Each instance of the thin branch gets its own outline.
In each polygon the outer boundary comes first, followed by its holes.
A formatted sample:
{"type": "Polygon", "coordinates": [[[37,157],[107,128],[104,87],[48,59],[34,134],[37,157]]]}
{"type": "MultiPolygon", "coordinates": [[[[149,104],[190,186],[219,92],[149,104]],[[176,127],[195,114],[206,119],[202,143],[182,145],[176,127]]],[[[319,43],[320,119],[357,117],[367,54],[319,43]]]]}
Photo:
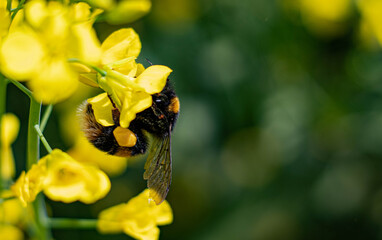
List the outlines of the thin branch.
{"type": "Polygon", "coordinates": [[[91,68],[96,71],[102,76],[105,77],[107,75],[106,71],[103,70],[93,65],[85,63],[80,60],[76,58],[69,58],[68,61],[70,63],[80,63],[91,68]]]}
{"type": "Polygon", "coordinates": [[[49,153],[53,152],[52,151],[52,149],[47,141],[44,136],[41,130],[40,129],[38,124],[37,123],[34,127],[37,133],[40,138],[41,141],[48,152],[49,153]]]}
{"type": "Polygon", "coordinates": [[[22,91],[31,99],[33,99],[33,96],[31,91],[22,84],[20,82],[10,79],[8,79],[8,80],[22,91]]]}
{"type": "Polygon", "coordinates": [[[51,114],[52,112],[53,106],[51,103],[46,109],[44,113],[40,124],[40,128],[41,132],[44,132],[44,130],[51,114]]]}
{"type": "Polygon", "coordinates": [[[49,226],[52,228],[59,229],[95,229],[97,225],[97,219],[79,219],[61,218],[50,218],[48,222],[49,222],[49,226]]]}

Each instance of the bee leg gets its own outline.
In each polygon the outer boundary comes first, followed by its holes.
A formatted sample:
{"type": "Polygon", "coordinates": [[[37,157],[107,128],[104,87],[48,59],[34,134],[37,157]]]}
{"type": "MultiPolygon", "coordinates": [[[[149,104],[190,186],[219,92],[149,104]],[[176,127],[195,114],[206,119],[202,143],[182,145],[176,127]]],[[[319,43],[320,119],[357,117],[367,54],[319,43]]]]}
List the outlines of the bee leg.
{"type": "Polygon", "coordinates": [[[112,110],[112,114],[113,120],[115,125],[118,126],[120,125],[119,120],[120,116],[120,112],[119,112],[118,108],[113,108],[112,110]]]}
{"type": "Polygon", "coordinates": [[[135,146],[131,147],[131,154],[132,156],[136,155],[143,154],[147,151],[148,142],[147,138],[144,134],[142,130],[131,129],[136,135],[137,141],[135,146]]]}

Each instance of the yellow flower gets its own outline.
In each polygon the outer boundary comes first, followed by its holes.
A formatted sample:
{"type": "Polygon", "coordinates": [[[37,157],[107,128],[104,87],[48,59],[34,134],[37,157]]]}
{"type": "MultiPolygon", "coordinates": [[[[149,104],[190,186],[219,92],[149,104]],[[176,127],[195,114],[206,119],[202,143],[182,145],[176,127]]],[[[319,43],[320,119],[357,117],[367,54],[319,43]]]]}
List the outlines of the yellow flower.
{"type": "Polygon", "coordinates": [[[62,201],[66,203],[73,202],[77,200],[87,203],[92,203],[105,196],[110,191],[110,182],[106,174],[101,171],[94,166],[82,164],[76,161],[67,154],[55,148],[52,153],[45,157],[47,162],[47,175],[44,181],[44,193],[53,200],[58,201],[62,201]]]}
{"type": "MultiPolygon", "coordinates": [[[[3,201],[5,202],[0,203],[0,224],[5,223],[15,225],[19,225],[23,223],[26,216],[26,212],[25,208],[23,208],[22,204],[19,199],[15,198],[14,199],[10,199],[3,201]]],[[[13,196],[12,192],[8,190],[8,191],[3,192],[2,197],[9,196],[13,196]]]]}
{"type": "Polygon", "coordinates": [[[100,8],[105,10],[109,10],[115,6],[115,2],[112,0],[88,0],[87,2],[91,5],[97,8],[100,8]]]}
{"type": "Polygon", "coordinates": [[[46,167],[42,164],[34,164],[27,174],[23,171],[20,176],[17,180],[14,185],[11,186],[11,189],[15,196],[19,198],[22,203],[25,208],[28,202],[33,202],[38,194],[38,193],[42,191],[43,187],[43,182],[46,171],[46,167]]]}
{"type": "Polygon", "coordinates": [[[105,17],[107,22],[111,24],[120,24],[129,23],[134,21],[142,17],[148,13],[150,11],[151,7],[151,1],[149,0],[123,0],[118,2],[118,5],[111,9],[107,12],[105,17]]]}
{"type": "Polygon", "coordinates": [[[98,230],[102,233],[118,233],[123,232],[136,239],[149,240],[154,240],[159,238],[159,228],[156,226],[170,224],[173,220],[173,216],[171,208],[168,202],[166,201],[159,205],[156,205],[149,197],[149,191],[147,188],[144,192],[133,198],[127,204],[120,204],[102,211],[99,216],[97,226],[98,230]]]}
{"type": "Polygon", "coordinates": [[[351,14],[351,0],[300,0],[300,6],[303,19],[308,28],[316,34],[323,36],[335,36],[339,35],[343,33],[346,27],[346,23],[349,18],[351,14]]]}
{"type": "Polygon", "coordinates": [[[9,240],[20,240],[24,239],[22,231],[18,228],[12,225],[5,225],[1,224],[0,227],[0,239],[9,240]]]}
{"type": "Polygon", "coordinates": [[[45,195],[46,195],[53,200],[68,203],[73,202],[78,200],[88,204],[96,201],[105,196],[110,191],[110,182],[105,173],[104,173],[94,166],[82,164],[76,161],[67,154],[58,149],[54,149],[52,152],[43,158],[29,170],[25,175],[24,171],[15,184],[11,188],[14,193],[23,203],[25,205],[29,202],[33,201],[39,192],[44,191],[45,195]]]}
{"type": "MultiPolygon", "coordinates": [[[[138,34],[131,28],[125,28],[114,32],[105,39],[101,46],[101,56],[97,65],[101,68],[112,69],[125,74],[135,75],[137,73],[133,71],[137,68],[135,61],[135,58],[137,58],[141,50],[141,43],[138,34]]],[[[80,80],[89,85],[94,86],[98,86],[97,73],[93,70],[83,65],[76,65],[81,76],[80,80]]]]}
{"type": "MultiPolygon", "coordinates": [[[[152,105],[152,99],[151,95],[157,93],[161,92],[165,85],[168,77],[172,70],[165,66],[157,65],[153,65],[144,70],[140,75],[135,78],[130,76],[121,74],[113,70],[109,70],[106,77],[99,79],[100,87],[104,89],[109,94],[120,111],[120,126],[127,129],[131,121],[135,119],[136,114],[148,108],[152,105]]],[[[96,119],[101,119],[107,115],[96,116],[96,119]]],[[[100,107],[99,105],[94,105],[93,109],[100,107]]]]}
{"type": "Polygon", "coordinates": [[[62,100],[68,97],[73,93],[77,86],[77,74],[67,61],[70,58],[78,58],[85,62],[94,63],[98,62],[100,51],[99,43],[94,30],[92,28],[92,16],[90,12],[90,7],[85,3],[74,4],[69,7],[58,2],[52,1],[48,3],[39,0],[26,3],[25,8],[25,22],[14,28],[3,40],[0,51],[1,70],[8,77],[21,81],[28,80],[31,88],[36,98],[46,103],[54,103],[62,100]]]}
{"type": "MultiPolygon", "coordinates": [[[[7,1],[0,1],[0,46],[4,37],[7,35],[10,30],[10,28],[15,25],[17,25],[20,19],[18,17],[14,18],[12,25],[11,27],[11,23],[11,15],[7,8],[7,1]]],[[[13,1],[15,0],[11,1],[11,8],[15,7],[18,5],[17,1],[13,1]]],[[[1,58],[0,60],[0,66],[1,64],[1,58]]],[[[20,16],[22,15],[21,13],[20,16]]]]}
{"type": "Polygon", "coordinates": [[[1,129],[2,127],[1,136],[1,161],[2,159],[1,166],[2,164],[1,173],[1,179],[9,179],[13,178],[15,174],[15,170],[13,154],[12,150],[11,145],[15,140],[18,134],[20,124],[18,118],[14,115],[10,113],[2,115],[1,122],[1,129]]]}
{"type": "Polygon", "coordinates": [[[108,23],[113,24],[124,24],[132,22],[144,16],[150,11],[151,7],[151,0],[124,0],[120,1],[106,0],[88,0],[87,2],[94,7],[99,8],[105,10],[103,16],[108,23]]]}
{"type": "Polygon", "coordinates": [[[369,31],[369,35],[375,36],[381,45],[382,45],[382,13],[381,15],[382,9],[382,2],[378,0],[363,0],[361,1],[357,1],[359,9],[361,13],[362,17],[361,21],[361,25],[369,31]]]}
{"type": "MultiPolygon", "coordinates": [[[[106,91],[120,111],[120,125],[124,128],[128,128],[129,124],[136,116],[136,114],[146,109],[152,105],[152,94],[159,93],[164,87],[168,77],[172,70],[166,66],[156,65],[151,66],[146,69],[140,64],[136,64],[135,59],[139,54],[141,49],[141,44],[138,36],[132,28],[119,30],[113,33],[101,45],[102,53],[100,67],[106,70],[106,76],[97,78],[96,73],[89,72],[82,75],[88,79],[97,82],[100,88],[106,91]]],[[[93,107],[97,121],[104,126],[109,126],[114,125],[111,114],[112,105],[106,94],[103,94],[89,100],[93,107]]]]}

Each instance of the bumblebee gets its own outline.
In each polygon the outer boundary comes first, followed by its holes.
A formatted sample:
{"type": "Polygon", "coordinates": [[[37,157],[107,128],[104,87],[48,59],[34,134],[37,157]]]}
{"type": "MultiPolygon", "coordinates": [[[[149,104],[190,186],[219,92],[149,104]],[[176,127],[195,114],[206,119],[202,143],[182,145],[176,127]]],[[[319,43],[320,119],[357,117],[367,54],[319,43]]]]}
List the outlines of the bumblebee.
{"type": "Polygon", "coordinates": [[[118,142],[113,133],[116,128],[120,126],[119,121],[120,111],[114,106],[112,113],[114,125],[106,127],[98,123],[95,118],[93,109],[91,103],[85,102],[79,109],[81,120],[82,128],[88,140],[97,148],[109,154],[124,157],[130,157],[145,153],[148,149],[149,135],[153,136],[149,153],[144,167],[145,171],[143,177],[147,181],[147,185],[150,190],[150,196],[158,206],[166,197],[170,187],[172,170],[171,141],[171,135],[178,116],[180,107],[179,100],[168,78],[164,89],[159,93],[152,95],[152,106],[149,108],[137,114],[135,119],[131,122],[128,128],[135,135],[136,139],[135,145],[131,147],[121,146],[118,142]]]}

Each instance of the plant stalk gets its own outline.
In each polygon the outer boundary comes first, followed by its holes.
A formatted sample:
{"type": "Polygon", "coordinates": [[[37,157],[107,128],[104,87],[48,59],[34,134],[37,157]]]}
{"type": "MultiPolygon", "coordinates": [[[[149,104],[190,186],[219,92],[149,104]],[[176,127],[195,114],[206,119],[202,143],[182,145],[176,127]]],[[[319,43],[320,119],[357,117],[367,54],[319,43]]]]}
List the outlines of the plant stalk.
{"type": "Polygon", "coordinates": [[[0,192],[2,191],[3,187],[3,179],[1,175],[2,171],[2,160],[3,162],[2,155],[2,147],[1,149],[2,142],[1,138],[2,134],[2,130],[1,121],[2,117],[5,112],[6,108],[6,94],[7,84],[8,82],[5,77],[1,74],[0,75],[0,192]]]}
{"type": "MultiPolygon", "coordinates": [[[[35,129],[34,125],[39,125],[40,121],[41,109],[41,103],[39,103],[34,99],[32,95],[28,95],[30,96],[30,107],[28,127],[27,155],[27,169],[31,169],[32,165],[37,163],[40,157],[39,137],[35,129]]],[[[33,203],[34,214],[35,218],[35,222],[37,230],[38,239],[43,240],[51,240],[51,234],[49,229],[47,229],[46,218],[46,213],[44,200],[42,194],[39,194],[36,199],[33,203]]]]}
{"type": "Polygon", "coordinates": [[[49,225],[51,228],[60,229],[95,229],[97,225],[97,219],[79,219],[61,218],[53,218],[49,219],[49,225]]]}

